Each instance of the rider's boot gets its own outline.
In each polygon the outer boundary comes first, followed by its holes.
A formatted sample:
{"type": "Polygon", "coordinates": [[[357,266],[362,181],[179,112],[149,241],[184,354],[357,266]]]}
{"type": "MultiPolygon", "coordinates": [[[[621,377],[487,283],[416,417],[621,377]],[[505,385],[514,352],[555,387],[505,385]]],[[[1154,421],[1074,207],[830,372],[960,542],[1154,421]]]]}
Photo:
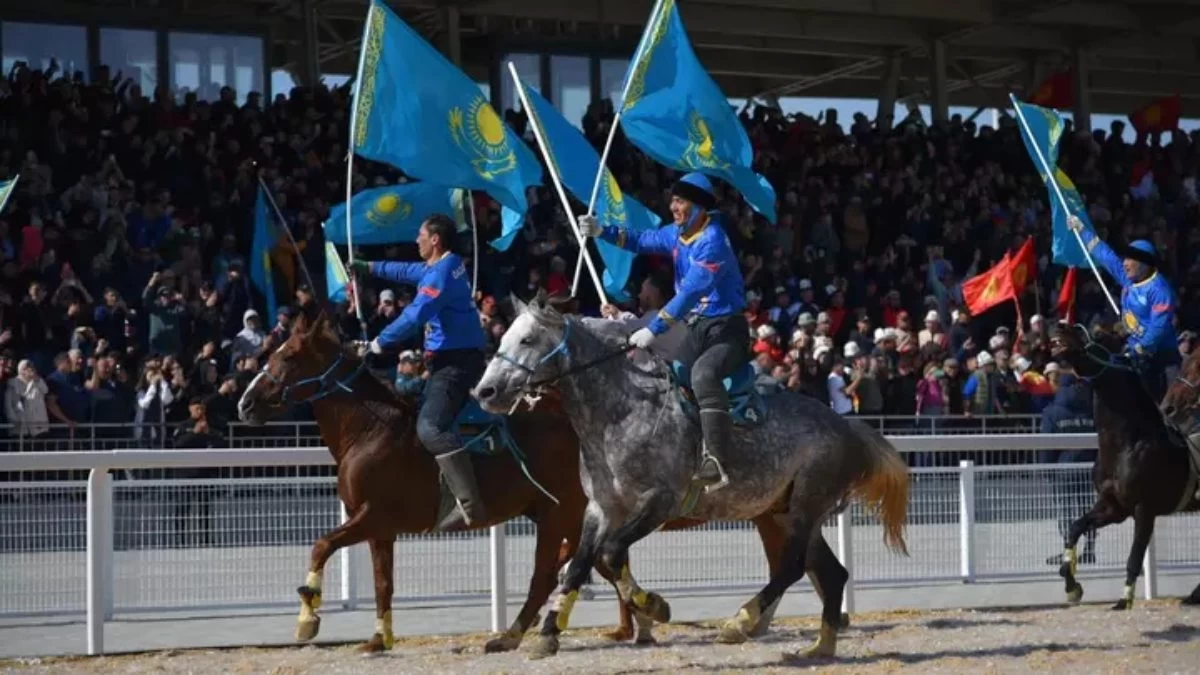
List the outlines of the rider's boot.
{"type": "Polygon", "coordinates": [[[481,524],[487,520],[486,509],[478,489],[469,452],[466,447],[435,457],[447,485],[456,502],[456,507],[447,514],[437,526],[436,531],[445,531],[481,524]]]}
{"type": "Polygon", "coordinates": [[[721,463],[727,458],[732,439],[732,429],[733,423],[731,414],[726,410],[705,409],[700,412],[703,440],[703,452],[700,465],[694,477],[695,481],[705,486],[706,492],[713,492],[728,485],[728,478],[721,463]]]}

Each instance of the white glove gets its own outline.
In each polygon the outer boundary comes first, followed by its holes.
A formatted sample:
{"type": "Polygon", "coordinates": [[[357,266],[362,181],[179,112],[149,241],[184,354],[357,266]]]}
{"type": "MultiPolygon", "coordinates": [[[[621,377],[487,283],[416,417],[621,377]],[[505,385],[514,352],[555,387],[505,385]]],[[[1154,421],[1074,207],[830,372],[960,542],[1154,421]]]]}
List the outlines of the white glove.
{"type": "Polygon", "coordinates": [[[598,237],[603,233],[603,229],[593,215],[582,215],[577,220],[581,234],[586,237],[598,237]]]}
{"type": "Polygon", "coordinates": [[[1083,230],[1084,226],[1083,222],[1077,216],[1069,215],[1067,221],[1068,227],[1072,230],[1076,232],[1080,232],[1083,230]]]}
{"type": "Polygon", "coordinates": [[[643,327],[638,330],[631,335],[628,342],[633,347],[644,350],[649,348],[656,338],[656,336],[649,328],[643,327]]]}
{"type": "Polygon", "coordinates": [[[370,341],[355,341],[354,343],[358,357],[365,357],[367,353],[370,353],[378,355],[384,352],[377,339],[370,341]]]}

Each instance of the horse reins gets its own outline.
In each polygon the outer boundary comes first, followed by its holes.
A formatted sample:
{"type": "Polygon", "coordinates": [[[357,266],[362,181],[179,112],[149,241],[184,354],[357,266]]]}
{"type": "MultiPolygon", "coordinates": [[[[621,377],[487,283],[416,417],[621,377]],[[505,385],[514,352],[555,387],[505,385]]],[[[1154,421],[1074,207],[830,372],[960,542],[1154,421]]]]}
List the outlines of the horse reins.
{"type": "MultiPolygon", "coordinates": [[[[533,403],[540,399],[541,393],[545,387],[553,386],[564,378],[579,374],[615,358],[625,355],[637,347],[629,344],[581,364],[573,366],[554,376],[537,380],[532,379],[538,370],[553,358],[560,355],[570,358],[570,349],[568,343],[571,331],[571,324],[568,319],[564,324],[563,336],[555,348],[540,358],[532,367],[522,363],[498,350],[495,357],[515,366],[527,374],[526,381],[521,387],[526,399],[533,403]]],[[[517,407],[514,403],[513,410],[517,407]]]]}
{"type": "Polygon", "coordinates": [[[332,373],[346,360],[345,354],[339,354],[338,358],[321,374],[317,376],[305,378],[291,384],[287,384],[270,372],[268,367],[264,366],[262,373],[268,380],[282,388],[280,396],[280,405],[289,405],[289,393],[294,389],[312,384],[317,384],[317,390],[311,395],[295,403],[302,405],[320,400],[340,390],[346,393],[354,393],[350,385],[366,368],[366,359],[361,360],[359,366],[343,378],[333,380],[332,386],[327,386],[332,373]]]}

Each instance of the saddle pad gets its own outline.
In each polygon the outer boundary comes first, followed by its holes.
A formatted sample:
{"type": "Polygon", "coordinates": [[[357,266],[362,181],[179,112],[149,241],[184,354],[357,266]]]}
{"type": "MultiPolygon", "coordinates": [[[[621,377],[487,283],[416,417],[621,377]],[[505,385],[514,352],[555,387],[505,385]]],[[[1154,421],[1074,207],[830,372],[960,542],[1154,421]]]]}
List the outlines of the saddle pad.
{"type": "MultiPolygon", "coordinates": [[[[747,363],[730,377],[722,380],[730,400],[730,412],[737,426],[756,426],[765,421],[767,410],[766,402],[754,387],[755,372],[751,364],[747,363]]],[[[688,367],[675,360],[671,366],[671,375],[676,385],[680,388],[679,395],[686,412],[694,421],[698,421],[698,409],[694,394],[691,388],[690,371],[688,367]]]]}

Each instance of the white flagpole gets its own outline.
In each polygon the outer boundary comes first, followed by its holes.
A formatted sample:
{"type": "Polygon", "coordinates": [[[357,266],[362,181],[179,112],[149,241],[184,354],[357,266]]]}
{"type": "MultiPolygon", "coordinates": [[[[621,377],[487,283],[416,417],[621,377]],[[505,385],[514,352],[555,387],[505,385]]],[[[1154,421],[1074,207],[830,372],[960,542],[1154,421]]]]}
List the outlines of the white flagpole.
{"type": "Polygon", "coordinates": [[[472,232],[473,252],[472,283],[472,296],[473,300],[478,290],[479,258],[479,240],[472,193],[470,190],[462,189],[463,194],[461,202],[468,222],[472,232]]]}
{"type": "Polygon", "coordinates": [[[582,274],[582,270],[584,266],[584,259],[585,248],[581,247],[577,258],[572,286],[571,295],[574,298],[577,294],[578,287],[582,274]]]}
{"type": "MultiPolygon", "coordinates": [[[[371,14],[374,10],[374,4],[368,6],[368,13],[365,18],[362,38],[360,44],[360,56],[356,72],[349,124],[346,182],[346,208],[345,221],[347,236],[348,260],[347,265],[352,269],[355,254],[353,246],[353,227],[351,213],[351,204],[353,193],[353,160],[356,143],[356,123],[358,100],[363,84],[363,72],[366,52],[371,26],[371,14]]],[[[362,329],[364,340],[366,337],[366,324],[363,311],[363,305],[355,275],[351,274],[349,278],[358,321],[362,329]]]]}
{"type": "MultiPolygon", "coordinates": [[[[605,173],[607,160],[618,128],[632,78],[628,76],[636,67],[646,45],[648,37],[652,32],[656,19],[662,10],[663,0],[656,0],[648,22],[633,58],[630,62],[626,80],[622,89],[620,101],[616,102],[613,120],[605,143],[603,147],[587,210],[589,216],[594,214],[594,209],[600,187],[605,173]]],[[[581,248],[580,254],[576,266],[576,272],[572,288],[572,296],[576,295],[580,277],[580,266],[583,261],[585,249],[581,248]]]]}
{"type": "Polygon", "coordinates": [[[601,302],[607,305],[608,299],[593,262],[586,249],[586,239],[580,231],[576,218],[571,209],[569,200],[563,187],[555,165],[535,113],[528,102],[523,85],[513,63],[509,61],[508,68],[514,83],[514,87],[521,101],[523,108],[529,112],[530,126],[547,165],[548,171],[570,224],[580,246],[587,267],[601,302]]]}
{"type": "MultiPolygon", "coordinates": [[[[1070,217],[1071,211],[1056,180],[1055,167],[1050,167],[1047,160],[1036,143],[1031,142],[1027,145],[1033,149],[1037,160],[1046,175],[1065,213],[1070,217]]],[[[1079,232],[1071,228],[1080,247],[1103,292],[1115,313],[1119,316],[1121,312],[1118,305],[1105,284],[1092,257],[1079,232]]],[[[1018,119],[1027,137],[1032,140],[1033,136],[1016,97],[1010,94],[1010,98],[1012,102],[1018,119]]]]}

